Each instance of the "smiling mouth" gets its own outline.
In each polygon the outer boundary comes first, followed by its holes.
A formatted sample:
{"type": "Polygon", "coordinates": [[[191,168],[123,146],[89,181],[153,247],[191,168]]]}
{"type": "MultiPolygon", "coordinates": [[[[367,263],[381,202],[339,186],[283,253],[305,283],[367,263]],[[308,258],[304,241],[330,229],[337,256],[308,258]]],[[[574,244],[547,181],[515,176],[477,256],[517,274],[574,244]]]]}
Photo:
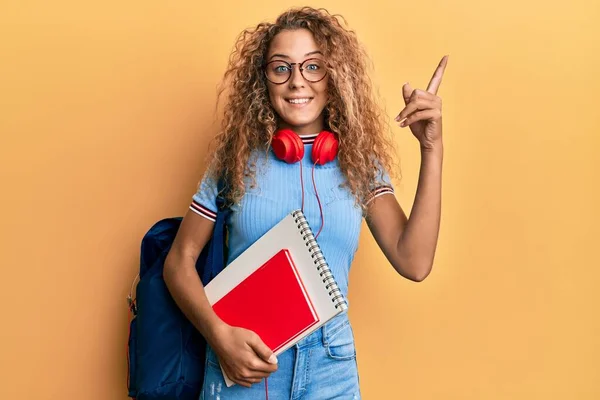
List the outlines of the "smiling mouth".
{"type": "Polygon", "coordinates": [[[308,97],[306,98],[302,98],[286,99],[287,102],[291,104],[299,104],[297,105],[305,104],[309,103],[312,99],[312,97],[308,97]]]}

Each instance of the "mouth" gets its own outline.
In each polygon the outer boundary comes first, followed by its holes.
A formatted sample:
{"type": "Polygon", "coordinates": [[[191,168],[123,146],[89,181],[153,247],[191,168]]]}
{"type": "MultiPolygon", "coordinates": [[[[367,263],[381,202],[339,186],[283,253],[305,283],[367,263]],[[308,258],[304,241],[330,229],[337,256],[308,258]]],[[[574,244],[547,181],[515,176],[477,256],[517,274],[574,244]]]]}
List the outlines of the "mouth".
{"type": "Polygon", "coordinates": [[[311,102],[313,98],[311,97],[305,97],[303,98],[289,98],[285,99],[286,102],[291,105],[295,107],[303,107],[307,105],[311,102]]]}

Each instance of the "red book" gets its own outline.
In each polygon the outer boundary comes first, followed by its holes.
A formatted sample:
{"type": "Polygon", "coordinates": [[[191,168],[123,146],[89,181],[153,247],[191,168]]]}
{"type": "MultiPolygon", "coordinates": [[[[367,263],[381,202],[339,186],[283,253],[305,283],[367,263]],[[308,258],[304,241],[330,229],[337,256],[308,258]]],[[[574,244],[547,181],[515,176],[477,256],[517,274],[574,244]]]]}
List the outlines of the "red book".
{"type": "Polygon", "coordinates": [[[266,345],[275,352],[283,346],[301,334],[319,321],[316,311],[308,296],[299,273],[287,249],[282,249],[266,262],[247,277],[213,305],[213,309],[218,316],[229,325],[248,329],[257,333],[266,345]]]}
{"type": "MultiPolygon", "coordinates": [[[[207,298],[217,315],[229,325],[245,328],[254,331],[277,356],[336,316],[347,309],[347,303],[337,284],[322,252],[302,211],[294,210],[289,213],[272,228],[232,261],[204,288],[207,298]]],[[[225,383],[229,386],[234,385],[224,373],[225,383]]]]}

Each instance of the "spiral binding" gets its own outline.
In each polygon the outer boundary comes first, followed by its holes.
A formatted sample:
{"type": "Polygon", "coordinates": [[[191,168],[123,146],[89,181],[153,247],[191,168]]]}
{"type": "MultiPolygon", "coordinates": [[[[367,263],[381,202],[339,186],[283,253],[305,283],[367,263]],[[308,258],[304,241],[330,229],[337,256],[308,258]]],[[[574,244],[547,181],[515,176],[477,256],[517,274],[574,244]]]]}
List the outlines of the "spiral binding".
{"type": "Polygon", "coordinates": [[[314,264],[316,265],[320,276],[336,309],[340,308],[345,311],[348,308],[347,303],[337,284],[323,255],[321,250],[307,221],[305,216],[301,210],[297,210],[292,213],[302,238],[305,242],[314,264]]]}

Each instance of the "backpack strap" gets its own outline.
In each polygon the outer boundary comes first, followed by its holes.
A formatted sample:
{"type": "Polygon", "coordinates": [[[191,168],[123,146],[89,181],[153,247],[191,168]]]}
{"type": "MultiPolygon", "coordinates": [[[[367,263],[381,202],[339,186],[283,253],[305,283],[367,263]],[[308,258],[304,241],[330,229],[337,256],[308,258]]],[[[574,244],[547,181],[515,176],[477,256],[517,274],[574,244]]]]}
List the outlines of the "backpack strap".
{"type": "Polygon", "coordinates": [[[217,274],[223,270],[225,266],[226,234],[226,223],[231,212],[230,208],[226,206],[226,189],[224,180],[221,177],[218,182],[218,193],[216,201],[217,205],[217,216],[214,225],[212,238],[207,244],[209,247],[206,262],[202,271],[201,279],[204,286],[208,284],[217,274]]]}

